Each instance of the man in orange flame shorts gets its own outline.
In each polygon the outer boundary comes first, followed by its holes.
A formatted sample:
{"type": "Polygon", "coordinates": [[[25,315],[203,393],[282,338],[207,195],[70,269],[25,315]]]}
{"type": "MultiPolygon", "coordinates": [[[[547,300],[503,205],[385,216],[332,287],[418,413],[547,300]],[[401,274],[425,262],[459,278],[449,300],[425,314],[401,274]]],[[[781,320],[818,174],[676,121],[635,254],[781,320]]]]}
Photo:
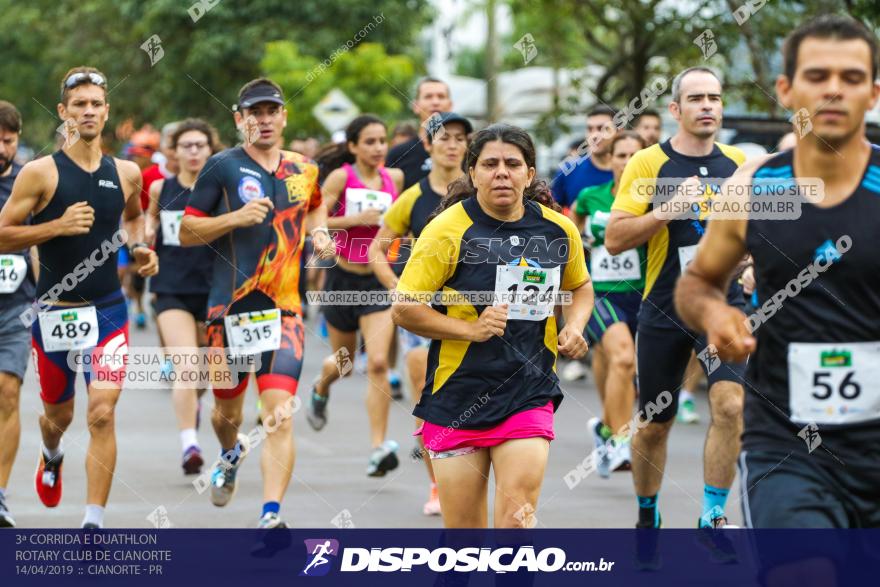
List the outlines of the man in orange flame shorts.
{"type": "Polygon", "coordinates": [[[241,372],[225,386],[214,382],[215,406],[211,420],[221,445],[221,457],[212,469],[210,481],[211,499],[215,506],[224,506],[232,499],[237,487],[236,474],[245,456],[257,443],[266,442],[262,457],[264,503],[259,528],[287,527],[279,516],[280,504],[292,474],[295,452],[292,430],[292,414],[298,402],[295,395],[302,366],[304,339],[301,302],[298,290],[300,259],[306,234],[311,234],[317,255],[330,256],[335,250],[326,228],[327,213],[321,199],[317,166],[301,154],[280,150],[287,114],[281,88],[269,79],[260,78],[247,83],[240,89],[234,120],[243,137],[243,144],[214,155],[206,164],[195,185],[181,225],[180,240],[183,246],[210,244],[216,253],[208,309],[208,343],[219,354],[252,359],[262,404],[262,425],[247,435],[239,433],[249,372],[241,372]]]}

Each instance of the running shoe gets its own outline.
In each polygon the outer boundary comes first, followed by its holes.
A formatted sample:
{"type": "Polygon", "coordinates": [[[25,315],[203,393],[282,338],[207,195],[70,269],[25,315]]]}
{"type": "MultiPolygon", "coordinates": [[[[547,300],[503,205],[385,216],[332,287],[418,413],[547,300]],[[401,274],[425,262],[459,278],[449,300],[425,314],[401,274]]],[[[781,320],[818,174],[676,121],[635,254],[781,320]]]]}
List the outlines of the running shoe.
{"type": "Polygon", "coordinates": [[[400,376],[396,370],[389,370],[388,377],[391,389],[391,398],[394,400],[400,400],[404,398],[403,394],[401,380],[400,376]]]}
{"type": "Polygon", "coordinates": [[[144,312],[138,312],[135,319],[136,327],[141,330],[146,329],[146,316],[144,312]]]}
{"type": "Polygon", "coordinates": [[[411,449],[410,457],[413,462],[424,460],[425,452],[423,448],[417,444],[411,449]]]}
{"type": "Polygon", "coordinates": [[[631,437],[627,436],[622,439],[615,439],[617,454],[617,465],[613,464],[611,468],[613,472],[622,472],[631,470],[631,463],[632,459],[631,454],[631,437]]]}
{"type": "Polygon", "coordinates": [[[183,454],[182,466],[185,475],[196,475],[201,473],[201,469],[204,462],[200,448],[194,445],[186,449],[183,454]]]}
{"type": "Polygon", "coordinates": [[[567,382],[572,382],[581,379],[586,378],[588,370],[582,362],[578,360],[572,360],[564,367],[561,373],[562,379],[567,382]]]}
{"type": "Polygon", "coordinates": [[[306,414],[307,420],[313,430],[318,431],[324,428],[327,422],[327,405],[329,398],[321,395],[317,393],[316,387],[313,386],[309,405],[306,414]]]}
{"type": "Polygon", "coordinates": [[[681,402],[680,402],[677,414],[677,420],[682,423],[691,424],[696,424],[700,422],[700,417],[695,408],[694,400],[687,399],[681,402]]]}
{"type": "Polygon", "coordinates": [[[273,529],[277,528],[286,529],[288,526],[280,517],[278,513],[272,512],[268,512],[260,518],[258,525],[258,529],[273,529]]]}
{"type": "Polygon", "coordinates": [[[612,437],[606,444],[606,448],[609,472],[615,472],[619,470],[626,470],[621,467],[629,468],[630,456],[630,446],[628,438],[616,438],[612,437]]]}
{"type": "Polygon", "coordinates": [[[609,478],[611,471],[610,450],[607,442],[603,437],[600,432],[602,425],[601,420],[597,417],[593,417],[588,422],[588,428],[592,435],[594,449],[592,454],[593,458],[593,462],[601,478],[609,478]]]}
{"type": "Polygon", "coordinates": [[[698,522],[699,533],[697,542],[709,551],[712,561],[718,564],[733,564],[738,561],[735,547],[727,535],[719,530],[736,529],[739,527],[728,523],[727,518],[722,515],[715,515],[712,518],[709,526],[703,526],[703,517],[698,522]]]}
{"type": "Polygon", "coordinates": [[[356,351],[354,364],[354,368],[357,373],[362,375],[366,375],[367,371],[367,356],[366,351],[361,348],[356,351]]]}
{"type": "Polygon", "coordinates": [[[423,514],[427,516],[441,515],[441,509],[439,497],[439,494],[436,483],[431,483],[429,500],[423,505],[423,514]]]}
{"type": "Polygon", "coordinates": [[[231,500],[235,494],[237,489],[237,473],[249,451],[249,441],[247,436],[243,434],[238,434],[237,440],[241,447],[241,451],[238,457],[238,462],[234,465],[230,465],[222,457],[215,466],[211,476],[211,500],[214,505],[220,507],[227,505],[231,500]]]}
{"type": "Polygon", "coordinates": [[[41,449],[35,476],[35,485],[36,491],[42,503],[47,507],[56,507],[60,501],[62,494],[62,480],[61,473],[63,461],[63,453],[59,453],[56,457],[47,462],[41,449]]]}
{"type": "Polygon", "coordinates": [[[88,523],[84,523],[81,528],[84,529],[92,529],[94,530],[99,529],[102,527],[97,524],[90,522],[88,523]]]}
{"type": "Polygon", "coordinates": [[[15,527],[15,521],[7,507],[4,496],[0,494],[0,528],[8,528],[15,527]]]}
{"type": "Polygon", "coordinates": [[[386,440],[378,447],[372,450],[367,469],[367,475],[373,477],[382,477],[389,471],[393,470],[398,467],[399,462],[396,453],[398,447],[398,443],[392,440],[386,440]]]}
{"type": "Polygon", "coordinates": [[[170,379],[172,375],[173,371],[173,365],[171,360],[165,360],[161,368],[160,375],[165,379],[170,379]]]}
{"type": "Polygon", "coordinates": [[[327,328],[327,323],[323,313],[319,314],[318,329],[318,334],[322,339],[327,340],[329,336],[327,328]]]}

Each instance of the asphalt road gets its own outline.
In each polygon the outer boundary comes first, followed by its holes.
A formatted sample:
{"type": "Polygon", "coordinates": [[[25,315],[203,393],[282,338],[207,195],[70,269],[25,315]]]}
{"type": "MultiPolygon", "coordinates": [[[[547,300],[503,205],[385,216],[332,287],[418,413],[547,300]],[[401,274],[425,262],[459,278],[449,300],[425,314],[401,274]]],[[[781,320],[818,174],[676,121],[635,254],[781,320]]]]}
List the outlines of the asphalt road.
{"type": "MultiPolygon", "coordinates": [[[[328,425],[318,434],[308,426],[303,409],[293,415],[297,454],[294,476],[282,505],[281,515],[292,527],[311,528],[340,526],[369,527],[441,527],[440,517],[425,517],[421,510],[428,493],[428,482],[423,463],[410,459],[413,425],[409,399],[392,403],[388,436],[401,444],[401,466],[384,478],[367,478],[365,471],[369,451],[367,418],[364,404],[366,377],[355,373],[334,386],[328,425]]],[[[173,527],[255,527],[262,503],[259,459],[252,454],[242,466],[238,494],[228,506],[218,509],[210,503],[207,492],[198,494],[191,477],[184,477],[180,467],[179,437],[172,411],[170,390],[124,390],[117,409],[118,458],[115,478],[105,518],[107,527],[147,528],[153,526],[157,509],[173,527]]],[[[556,431],[536,519],[540,528],[633,527],[637,514],[630,473],[617,473],[608,481],[593,473],[570,490],[563,477],[585,459],[591,446],[585,423],[598,412],[599,404],[592,378],[562,385],[567,396],[556,415],[556,431]]],[[[31,364],[22,391],[22,440],[8,489],[8,503],[20,527],[78,527],[82,520],[85,497],[84,458],[89,435],[85,423],[86,395],[81,377],[77,382],[76,417],[65,436],[64,495],[60,506],[51,510],[42,506],[34,492],[33,477],[40,439],[36,420],[42,408],[31,364]]],[[[670,455],[660,502],[665,527],[694,527],[700,513],[702,494],[702,451],[709,411],[704,393],[697,396],[700,425],[675,425],[670,442],[670,455]]],[[[317,335],[314,317],[308,320],[303,381],[312,381],[324,356],[330,353],[329,345],[317,335]]],[[[220,447],[205,417],[199,438],[206,455],[215,456],[220,447]]],[[[132,345],[158,345],[153,323],[143,332],[132,327],[132,345]]],[[[256,426],[256,390],[248,389],[244,433],[256,426]]],[[[742,521],[736,480],[727,510],[732,524],[742,521]]],[[[203,414],[207,413],[213,398],[206,393],[203,414]]]]}

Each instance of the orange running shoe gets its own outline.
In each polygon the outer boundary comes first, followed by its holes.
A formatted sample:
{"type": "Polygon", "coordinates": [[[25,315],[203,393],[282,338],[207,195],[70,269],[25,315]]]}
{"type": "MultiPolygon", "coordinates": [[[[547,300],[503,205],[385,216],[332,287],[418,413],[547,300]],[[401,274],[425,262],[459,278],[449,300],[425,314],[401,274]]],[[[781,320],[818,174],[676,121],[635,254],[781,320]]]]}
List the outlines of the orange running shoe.
{"type": "Polygon", "coordinates": [[[429,500],[423,505],[423,514],[427,516],[437,515],[441,515],[441,509],[439,497],[439,494],[436,483],[432,483],[431,486],[429,500]]]}
{"type": "Polygon", "coordinates": [[[57,506],[61,499],[62,493],[62,481],[61,472],[63,460],[63,452],[47,463],[41,449],[35,477],[35,486],[37,494],[44,505],[51,508],[57,506]]]}

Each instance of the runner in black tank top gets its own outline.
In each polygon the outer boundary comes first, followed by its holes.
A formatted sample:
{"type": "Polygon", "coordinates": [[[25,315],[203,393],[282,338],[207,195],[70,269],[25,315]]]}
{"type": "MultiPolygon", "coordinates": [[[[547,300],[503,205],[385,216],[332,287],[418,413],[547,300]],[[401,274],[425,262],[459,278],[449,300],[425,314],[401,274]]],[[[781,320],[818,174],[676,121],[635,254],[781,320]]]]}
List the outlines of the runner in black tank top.
{"type": "Polygon", "coordinates": [[[198,348],[206,343],[205,325],[215,252],[212,247],[205,245],[185,249],[180,246],[180,223],[190,199],[196,178],[217,146],[214,141],[217,132],[203,120],[188,119],[179,123],[170,137],[170,146],[178,163],[179,175],[153,182],[150,188],[147,228],[148,241],[154,237],[162,270],[151,280],[150,289],[156,296],[154,305],[162,343],[166,348],[185,349],[182,356],[174,356],[173,400],[182,448],[182,467],[186,475],[199,474],[204,461],[196,433],[200,396],[208,386],[205,370],[197,367],[201,362],[198,348]]]}
{"type": "Polygon", "coordinates": [[[744,417],[743,451],[739,461],[745,522],[752,527],[880,527],[880,313],[880,257],[876,253],[877,222],[880,217],[880,149],[865,141],[864,113],[876,104],[877,40],[861,24],[847,17],[821,17],[793,34],[786,46],[796,53],[795,71],[787,72],[779,94],[787,109],[811,113],[812,132],[796,127],[801,136],[795,149],[747,165],[735,175],[726,197],[732,205],[744,202],[733,194],[769,186],[793,188],[796,181],[802,195],[816,193],[821,199],[796,198],[796,218],[768,220],[753,216],[711,224],[692,269],[679,283],[676,306],[688,323],[706,331],[722,356],[741,357],[751,351],[744,417]],[[719,289],[742,251],[752,252],[759,303],[751,317],[719,304],[719,289]]]}
{"type": "Polygon", "coordinates": [[[45,412],[41,418],[42,448],[35,480],[36,491],[46,507],[55,507],[61,500],[62,436],[73,418],[75,373],[71,356],[83,355],[84,375],[89,392],[88,421],[91,438],[86,463],[101,463],[101,467],[87,466],[87,502],[83,528],[101,527],[115,464],[114,410],[125,378],[128,324],[126,307],[116,272],[116,252],[128,242],[143,277],[155,274],[159,266],[155,255],[143,242],[143,217],[138,200],[142,178],[136,164],[102,156],[100,136],[109,112],[106,94],[106,77],[93,68],[79,67],[69,71],[61,85],[60,115],[66,121],[68,132],[62,152],[30,162],[21,171],[9,199],[0,214],[0,250],[16,250],[39,245],[41,269],[37,289],[38,300],[20,318],[32,326],[34,355],[45,412]],[[124,220],[124,230],[120,231],[120,220],[124,220]]]}

